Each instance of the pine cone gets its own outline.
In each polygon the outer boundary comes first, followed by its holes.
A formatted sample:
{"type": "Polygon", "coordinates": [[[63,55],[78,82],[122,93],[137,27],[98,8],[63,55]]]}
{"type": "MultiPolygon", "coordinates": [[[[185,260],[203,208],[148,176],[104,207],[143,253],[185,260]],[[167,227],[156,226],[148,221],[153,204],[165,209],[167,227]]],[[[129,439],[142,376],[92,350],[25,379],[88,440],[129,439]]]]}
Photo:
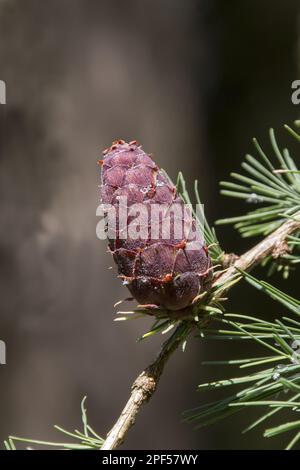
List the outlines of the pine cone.
{"type": "MultiPolygon", "coordinates": [[[[102,166],[101,195],[102,204],[111,205],[116,212],[117,223],[115,231],[108,232],[109,248],[118,267],[119,274],[135,299],[141,304],[149,306],[157,306],[172,310],[179,310],[188,307],[198,295],[209,288],[211,279],[211,261],[203,238],[191,213],[186,210],[188,217],[178,216],[171,209],[175,203],[183,211],[185,205],[175,187],[164,173],[135,141],[127,143],[121,140],[113,142],[110,148],[104,151],[104,159],[99,162],[102,166]],[[129,212],[125,223],[133,226],[137,220],[130,212],[136,203],[141,204],[143,209],[148,208],[139,219],[141,237],[137,238],[129,233],[124,237],[124,227],[120,225],[121,207],[129,212]],[[163,216],[154,223],[149,214],[156,203],[156,210],[161,210],[163,216]],[[164,237],[164,222],[169,216],[170,232],[167,238],[164,237]],[[178,238],[176,228],[182,228],[182,233],[178,238]],[[196,239],[190,240],[191,232],[196,233],[196,239]]],[[[112,209],[106,209],[108,214],[112,209]]]]}

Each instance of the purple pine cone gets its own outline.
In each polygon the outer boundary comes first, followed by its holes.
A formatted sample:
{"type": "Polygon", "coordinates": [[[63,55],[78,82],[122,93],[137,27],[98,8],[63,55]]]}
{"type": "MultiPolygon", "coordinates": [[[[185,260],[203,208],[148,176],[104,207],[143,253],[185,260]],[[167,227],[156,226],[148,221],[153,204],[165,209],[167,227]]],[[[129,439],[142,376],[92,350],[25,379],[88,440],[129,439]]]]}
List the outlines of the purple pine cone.
{"type": "Polygon", "coordinates": [[[135,299],[142,305],[157,306],[171,310],[180,310],[190,306],[195,298],[205,290],[209,289],[212,277],[211,262],[206,245],[194,218],[185,205],[175,187],[164,173],[156,165],[150,156],[134,141],[127,143],[121,140],[112,143],[111,147],[104,151],[104,159],[99,162],[102,166],[101,193],[102,204],[113,206],[107,209],[107,215],[115,209],[116,219],[115,230],[108,230],[109,248],[118,267],[119,274],[135,299]],[[125,227],[121,219],[121,207],[127,211],[125,227]],[[139,204],[143,210],[141,215],[132,210],[139,204]],[[161,212],[158,218],[153,218],[154,209],[161,212]],[[166,232],[165,221],[170,230],[166,232]],[[172,210],[175,206],[181,211],[172,210]]]}

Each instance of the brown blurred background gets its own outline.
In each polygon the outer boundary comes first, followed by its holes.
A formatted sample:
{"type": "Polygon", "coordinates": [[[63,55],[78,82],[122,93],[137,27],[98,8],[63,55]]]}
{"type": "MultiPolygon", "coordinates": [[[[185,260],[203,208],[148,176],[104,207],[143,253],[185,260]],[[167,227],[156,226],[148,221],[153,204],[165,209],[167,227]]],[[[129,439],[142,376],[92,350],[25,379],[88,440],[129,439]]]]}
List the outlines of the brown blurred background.
{"type": "MultiPolygon", "coordinates": [[[[1,301],[0,338],[7,343],[7,365],[0,367],[0,440],[11,434],[54,440],[62,438],[51,428],[54,423],[72,429],[80,425],[80,401],[86,393],[90,424],[103,436],[112,426],[127,398],[131,382],[156,353],[162,337],[137,344],[136,338],[150,326],[145,320],[115,324],[113,303],[127,295],[113,271],[106,269],[112,264],[105,243],[97,240],[95,232],[99,177],[96,162],[101,152],[114,138],[137,139],[174,178],[180,168],[189,183],[198,177],[207,215],[210,221],[242,212],[242,203],[224,199],[218,195],[218,181],[238,168],[243,154],[251,149],[250,138],[255,135],[266,143],[268,126],[278,127],[297,118],[300,109],[290,103],[291,82],[299,77],[299,31],[300,5],[298,1],[278,2],[267,0],[222,1],[218,0],[129,0],[125,2],[96,0],[0,0],[0,78],[7,84],[7,105],[0,105],[0,283],[1,301]]],[[[196,384],[211,379],[222,378],[229,371],[201,365],[201,361],[233,357],[245,352],[232,345],[191,340],[185,353],[177,352],[168,365],[156,396],[140,415],[123,448],[166,449],[272,448],[281,444],[275,440],[263,440],[259,432],[244,436],[239,433],[252,415],[238,416],[200,432],[181,422],[182,411],[210,398],[196,393],[196,384]]],[[[245,286],[232,292],[228,308],[244,312],[271,315],[272,306],[260,297],[258,303],[245,286]]],[[[229,227],[218,231],[226,249],[239,252],[253,242],[243,241],[229,227]]],[[[295,277],[285,289],[292,293],[298,289],[295,277]]],[[[279,278],[274,280],[279,287],[282,282],[279,278]]]]}

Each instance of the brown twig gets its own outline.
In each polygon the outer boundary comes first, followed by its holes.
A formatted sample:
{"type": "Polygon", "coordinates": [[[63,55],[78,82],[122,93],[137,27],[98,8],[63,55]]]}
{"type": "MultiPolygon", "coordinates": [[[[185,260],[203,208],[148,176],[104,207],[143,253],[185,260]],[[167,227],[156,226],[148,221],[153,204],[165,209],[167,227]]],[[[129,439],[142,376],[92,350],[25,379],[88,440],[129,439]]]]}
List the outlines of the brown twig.
{"type": "Polygon", "coordinates": [[[286,248],[286,238],[293,233],[300,229],[300,215],[298,212],[294,218],[287,221],[281,225],[281,226],[252,248],[236,259],[232,265],[215,280],[214,285],[215,287],[220,285],[226,283],[235,277],[237,270],[248,271],[250,270],[268,256],[281,250],[282,247],[286,248]]]}
{"type": "MultiPolygon", "coordinates": [[[[128,432],[134,423],[137,415],[141,409],[142,405],[149,401],[156,389],[166,363],[171,355],[190,333],[193,328],[193,322],[185,321],[180,323],[176,330],[168,340],[164,343],[160,352],[154,362],[143,371],[133,383],[130,397],[121,414],[117,421],[107,436],[101,450],[109,450],[117,448],[124,440],[128,432]]],[[[247,271],[251,269],[267,256],[279,251],[281,246],[285,245],[287,236],[295,232],[300,229],[300,213],[298,216],[286,222],[275,231],[244,254],[236,258],[233,264],[214,281],[214,287],[224,286],[224,291],[227,290],[226,285],[236,277],[237,269],[247,271]]]]}
{"type": "Polygon", "coordinates": [[[158,383],[161,376],[166,362],[179,345],[192,329],[192,324],[189,322],[182,322],[176,329],[174,333],[170,337],[163,345],[157,357],[137,378],[134,382],[131,389],[131,395],[120,416],[105,440],[101,450],[107,450],[116,448],[122,443],[127,433],[135,421],[135,419],[142,405],[147,402],[151,398],[155,391],[158,383]]]}

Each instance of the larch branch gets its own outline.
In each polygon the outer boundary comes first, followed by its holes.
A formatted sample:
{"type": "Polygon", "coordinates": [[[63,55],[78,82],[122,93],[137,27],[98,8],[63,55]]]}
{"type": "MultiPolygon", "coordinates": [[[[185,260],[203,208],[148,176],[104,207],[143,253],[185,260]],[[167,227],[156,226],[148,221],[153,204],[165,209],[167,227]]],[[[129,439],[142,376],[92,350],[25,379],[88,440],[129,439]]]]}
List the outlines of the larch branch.
{"type": "MultiPolygon", "coordinates": [[[[128,432],[134,423],[137,415],[144,404],[149,401],[155,392],[166,363],[173,353],[189,334],[193,328],[193,322],[184,321],[180,323],[175,331],[163,345],[157,357],[137,378],[132,385],[131,392],[129,399],[115,424],[107,436],[101,450],[111,450],[120,446],[126,437],[128,432]]],[[[236,277],[237,269],[245,271],[249,271],[266,257],[276,252],[280,251],[281,247],[286,243],[287,236],[300,230],[300,214],[297,214],[294,218],[285,222],[276,230],[248,251],[236,258],[233,264],[214,281],[214,287],[224,285],[224,292],[226,289],[226,285],[236,277]]]]}

